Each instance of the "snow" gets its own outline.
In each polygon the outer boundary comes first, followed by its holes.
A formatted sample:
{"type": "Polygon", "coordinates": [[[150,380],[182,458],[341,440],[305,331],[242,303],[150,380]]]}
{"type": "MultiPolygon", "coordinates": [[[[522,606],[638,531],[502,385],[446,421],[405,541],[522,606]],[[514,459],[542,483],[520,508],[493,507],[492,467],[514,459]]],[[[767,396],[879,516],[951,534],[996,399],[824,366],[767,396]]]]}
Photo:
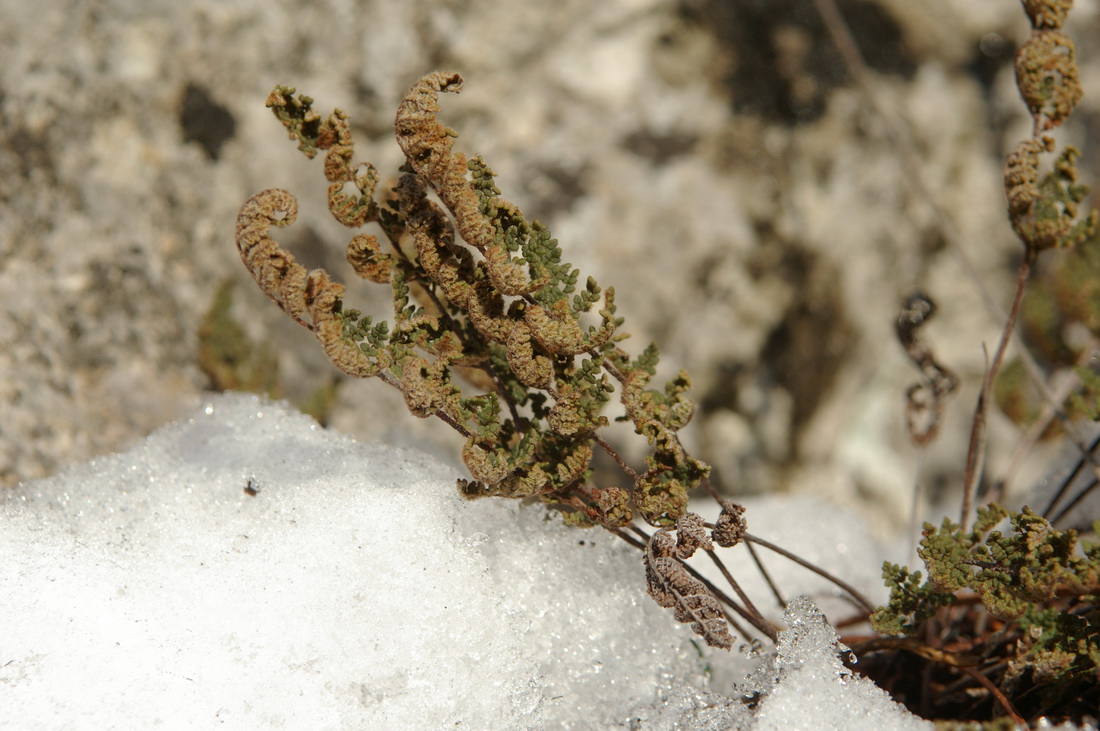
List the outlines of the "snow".
{"type": "MultiPolygon", "coordinates": [[[[542,507],[501,500],[464,502],[453,487],[458,471],[418,452],[355,442],[278,403],[231,393],[214,398],[193,416],[163,428],[126,453],[89,462],[50,479],[24,484],[2,496],[0,539],[0,728],[434,728],[824,728],[909,729],[922,724],[869,682],[849,673],[839,661],[836,635],[808,597],[791,602],[777,652],[701,652],[688,631],[646,596],[638,552],[604,531],[571,529],[542,507]],[[740,701],[750,692],[764,695],[754,711],[740,701]]],[[[826,536],[819,561],[851,567],[859,551],[838,550],[836,536],[826,536]]],[[[787,527],[820,519],[820,505],[778,510],[787,527]]],[[[821,594],[800,570],[783,579],[821,594]]],[[[853,524],[845,543],[869,540],[853,524]]],[[[751,522],[753,532],[766,535],[767,525],[751,522]]],[[[879,557],[862,555],[862,563],[878,566],[879,557]]]]}
{"type": "Polygon", "coordinates": [[[838,635],[810,599],[801,595],[791,602],[785,614],[787,630],[781,634],[776,660],[767,681],[747,684],[741,688],[742,692],[756,692],[764,694],[753,728],[757,731],[806,727],[806,719],[813,719],[813,728],[866,730],[927,728],[930,724],[912,716],[906,717],[884,691],[865,678],[853,675],[843,664],[837,654],[839,648],[843,653],[848,648],[838,647],[838,635]]]}

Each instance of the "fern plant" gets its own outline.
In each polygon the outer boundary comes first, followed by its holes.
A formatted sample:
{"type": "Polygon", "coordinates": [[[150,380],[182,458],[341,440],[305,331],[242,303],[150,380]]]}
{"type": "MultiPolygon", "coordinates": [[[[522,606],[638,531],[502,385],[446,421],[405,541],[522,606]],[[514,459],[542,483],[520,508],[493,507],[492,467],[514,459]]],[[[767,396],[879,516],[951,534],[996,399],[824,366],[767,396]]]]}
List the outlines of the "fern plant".
{"type": "MultiPolygon", "coordinates": [[[[349,230],[371,225],[381,234],[356,231],[347,246],[347,259],[359,277],[390,288],[393,317],[382,321],[344,305],[345,287],[320,269],[308,270],[272,238],[272,229],[294,224],[298,202],[287,190],[269,189],[250,197],[238,215],[236,240],[242,259],[259,286],[292,319],[315,334],[333,365],[350,376],[379,379],[402,393],[411,414],[441,419],[462,437],[461,457],[471,477],[457,482],[465,498],[499,497],[540,499],[576,526],[602,526],[641,550],[649,594],[713,647],[733,648],[735,631],[775,639],[778,634],[718,558],[717,548],[765,547],[824,575],[813,565],[748,532],[743,507],[720,496],[708,480],[709,466],[687,453],[677,434],[694,415],[686,372],[654,388],[659,356],[656,345],[629,354],[613,293],[568,264],[549,230],[502,197],[487,162],[454,151],[457,133],[439,122],[439,95],[461,91],[458,73],[435,72],[414,83],[399,105],[394,132],[406,159],[391,190],[378,195],[379,173],[370,163],[357,162],[348,116],[338,109],[322,118],[309,98],[284,85],[274,88],[266,103],[308,158],[323,152],[329,211],[349,230]],[[630,423],[649,448],[642,464],[634,466],[603,436],[613,400],[620,405],[615,419],[630,423]],[[702,487],[722,506],[713,525],[688,510],[688,492],[702,487]],[[716,562],[733,594],[706,580],[685,561],[701,551],[716,562]],[[616,484],[595,483],[591,460],[598,449],[612,458],[623,474],[616,484]]],[[[929,576],[890,563],[883,569],[891,601],[878,610],[844,581],[830,576],[880,634],[851,646],[859,653],[916,656],[983,689],[1009,719],[1025,721],[1009,694],[1034,691],[1048,698],[1080,691],[1094,694],[1100,661],[1097,606],[1100,549],[1026,508],[1016,513],[994,505],[980,508],[975,526],[968,527],[981,461],[987,408],[1033,265],[1042,251],[1074,245],[1097,232],[1098,214],[1078,215],[1088,190],[1077,182],[1074,148],[1065,148],[1046,175],[1039,174],[1042,157],[1055,149],[1047,131],[1063,123],[1080,97],[1072,42],[1060,29],[1071,4],[1065,0],[1023,0],[1035,30],[1017,58],[1018,85],[1035,122],[1033,134],[1016,147],[1004,166],[1009,218],[1024,247],[1014,299],[997,349],[991,359],[973,420],[959,521],[926,526],[920,552],[929,576]],[[1007,534],[994,530],[1003,519],[1011,523],[1007,534]]],[[[912,298],[897,323],[897,334],[924,379],[908,391],[910,431],[916,444],[925,446],[936,437],[944,403],[959,381],[919,337],[919,329],[935,310],[930,298],[912,298]]],[[[973,704],[956,712],[972,719],[973,704]]]]}
{"type": "Polygon", "coordinates": [[[604,290],[590,277],[578,287],[579,272],[564,261],[556,240],[540,222],[528,222],[518,208],[499,197],[492,170],[479,158],[468,159],[452,150],[456,133],[437,122],[438,93],[459,91],[462,81],[458,74],[434,73],[415,83],[400,105],[394,129],[407,161],[392,195],[380,205],[374,197],[379,176],[370,164],[352,164],[354,148],[346,115],[338,110],[324,120],[312,110],[312,100],[286,87],[276,87],[267,102],[308,157],[324,149],[329,207],[338,221],[351,228],[377,223],[391,248],[384,254],[375,235],[359,233],[348,244],[347,259],[360,277],[392,287],[393,321],[378,321],[344,305],[344,287],[320,270],[307,271],[269,236],[271,226],[289,226],[296,217],[297,201],[284,190],[268,190],[251,197],[238,217],[237,240],[242,257],[259,285],[286,313],[317,336],[330,359],[342,371],[355,377],[376,377],[401,391],[412,414],[439,417],[465,438],[461,456],[474,479],[460,482],[465,496],[538,497],[562,509],[570,521],[622,527],[638,512],[650,525],[671,525],[686,512],[686,492],[699,484],[709,467],[687,454],[676,435],[692,416],[688,377],[682,373],[659,390],[648,388],[658,360],[655,346],[634,359],[622,349],[613,288],[604,290]],[[644,471],[628,473],[632,481],[625,487],[589,488],[594,447],[617,455],[597,434],[609,422],[601,414],[616,381],[625,416],[652,446],[644,471]],[[467,396],[455,381],[456,369],[474,370],[481,392],[467,396]],[[596,322],[586,325],[583,319],[594,311],[596,322]]]}
{"type": "Polygon", "coordinates": [[[266,101],[303,153],[312,158],[323,151],[329,210],[340,223],[354,230],[371,223],[381,231],[386,250],[375,234],[357,232],[347,245],[347,259],[360,278],[391,287],[392,320],[378,320],[344,304],[345,287],[321,270],[307,270],[271,237],[271,229],[293,224],[298,202],[289,192],[272,188],[252,196],[240,210],[236,240],[243,261],[262,290],[296,322],[313,332],[334,365],[349,376],[377,378],[400,391],[411,414],[441,419],[464,439],[460,455],[472,478],[458,480],[458,488],[465,497],[537,498],[560,512],[569,524],[604,527],[643,549],[650,594],[715,647],[733,647],[728,627],[737,614],[763,636],[775,639],[776,630],[730,580],[740,598],[733,600],[682,562],[699,547],[714,556],[713,543],[730,547],[740,540],[758,540],[745,532],[742,507],[721,499],[721,517],[710,527],[688,511],[688,491],[701,486],[718,495],[707,479],[710,467],[686,452],[677,434],[693,416],[689,376],[682,371],[658,389],[651,386],[660,358],[655,344],[633,356],[620,346],[624,339],[612,289],[603,287],[568,264],[550,231],[501,197],[488,164],[452,150],[457,133],[438,122],[440,93],[458,93],[463,82],[459,74],[436,72],[416,81],[398,107],[394,130],[406,161],[391,192],[376,199],[380,175],[370,163],[354,163],[354,145],[347,115],[338,109],[323,119],[313,108],[313,100],[284,85],[275,88],[266,101]],[[634,468],[600,433],[610,422],[603,412],[616,393],[621,409],[617,420],[629,422],[649,447],[642,466],[634,468]],[[595,450],[603,450],[620,466],[624,480],[618,484],[594,484],[591,464],[595,450]],[[633,523],[637,518],[657,530],[652,535],[633,523]],[[703,540],[704,527],[716,533],[703,540]]]}

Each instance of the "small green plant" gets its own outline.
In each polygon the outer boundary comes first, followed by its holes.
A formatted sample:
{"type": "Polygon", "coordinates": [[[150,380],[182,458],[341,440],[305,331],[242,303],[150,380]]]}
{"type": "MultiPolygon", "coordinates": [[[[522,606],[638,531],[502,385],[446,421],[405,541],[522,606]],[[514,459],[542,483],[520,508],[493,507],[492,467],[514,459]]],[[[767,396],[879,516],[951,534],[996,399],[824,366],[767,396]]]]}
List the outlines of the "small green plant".
{"type": "MultiPolygon", "coordinates": [[[[1016,513],[993,504],[979,509],[974,527],[965,533],[959,525],[945,518],[940,529],[926,522],[918,552],[928,571],[927,581],[921,582],[921,572],[911,573],[904,567],[888,563],[884,566],[884,578],[893,591],[889,603],[870,615],[874,628],[886,634],[915,633],[923,621],[934,616],[941,607],[955,604],[963,590],[974,593],[991,617],[1002,622],[1022,620],[1026,632],[1043,604],[1072,597],[1077,601],[1095,602],[1100,595],[1100,544],[1079,543],[1076,530],[1060,531],[1028,508],[1016,513]],[[993,529],[1006,520],[1011,530],[1006,534],[993,529]]],[[[1095,641],[1100,639],[1100,625],[1095,625],[1097,607],[1082,615],[1086,622],[1091,615],[1092,655],[1080,658],[1096,669],[1095,641]]],[[[1100,521],[1092,526],[1095,533],[1100,521]]]]}
{"type": "MultiPolygon", "coordinates": [[[[1012,512],[994,503],[978,508],[973,528],[968,528],[974,490],[980,476],[987,406],[994,397],[1003,408],[1026,419],[1035,409],[1024,400],[1027,371],[1022,360],[1013,361],[1010,378],[997,379],[1032,269],[1040,255],[1047,250],[1075,247],[1096,236],[1100,214],[1094,210],[1080,216],[1089,189],[1077,181],[1077,149],[1064,147],[1046,173],[1039,172],[1043,156],[1056,150],[1048,131],[1064,123],[1081,96],[1073,42],[1060,30],[1072,3],[1066,0],[1023,0],[1034,31],[1016,55],[1018,89],[1033,118],[1032,136],[1020,142],[1006,160],[1004,175],[1009,219],[1023,246],[1014,299],[999,344],[987,369],[972,424],[959,523],[945,519],[939,529],[926,522],[918,553],[928,575],[886,562],[882,574],[891,592],[888,604],[870,615],[872,626],[883,635],[909,635],[893,644],[881,638],[870,640],[864,649],[891,647],[921,656],[928,664],[907,671],[925,676],[923,690],[912,686],[902,691],[924,699],[930,686],[940,687],[936,706],[940,712],[973,718],[978,704],[951,689],[964,690],[944,669],[967,676],[984,688],[991,716],[997,709],[1018,725],[1049,712],[1079,719],[1096,710],[1100,685],[1100,544],[1079,541],[1077,531],[1056,529],[1049,518],[1062,495],[1056,495],[1042,515],[1029,508],[1012,512]]],[[[1095,415],[1096,378],[1091,371],[1082,370],[1083,389],[1071,398],[1078,413],[1095,415]]],[[[1082,462],[1093,462],[1091,447],[1081,444],[1082,462]]],[[[1084,272],[1078,267],[1075,280],[1080,282],[1084,272]]],[[[880,674],[898,673],[897,666],[880,674]]]]}
{"type": "MultiPolygon", "coordinates": [[[[1076,530],[1059,530],[1028,508],[1014,513],[994,504],[980,509],[974,527],[968,532],[947,518],[939,529],[926,522],[919,551],[929,576],[887,562],[882,573],[892,592],[888,604],[870,615],[872,626],[883,635],[940,636],[936,642],[916,647],[943,667],[964,668],[972,677],[984,677],[999,691],[1001,704],[1009,716],[1023,720],[1022,708],[1031,718],[1054,709],[1077,718],[1092,702],[1094,711],[1100,673],[1100,543],[1079,542],[1076,530]],[[934,644],[950,645],[956,654],[948,659],[927,652],[934,644]],[[1007,521],[1008,532],[993,530],[1007,521]]],[[[940,708],[963,701],[940,698],[940,708]]],[[[894,647],[917,651],[903,641],[894,647]]],[[[1099,520],[1092,527],[1093,532],[1100,530],[1099,520]]],[[[936,680],[946,684],[942,671],[936,680]]]]}

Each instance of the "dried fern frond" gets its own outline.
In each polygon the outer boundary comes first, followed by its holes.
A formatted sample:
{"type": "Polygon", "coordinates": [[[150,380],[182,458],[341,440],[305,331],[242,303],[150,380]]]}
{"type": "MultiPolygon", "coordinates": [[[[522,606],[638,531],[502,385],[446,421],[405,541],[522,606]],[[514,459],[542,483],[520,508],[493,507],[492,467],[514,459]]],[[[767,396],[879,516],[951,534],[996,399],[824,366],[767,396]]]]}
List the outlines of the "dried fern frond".
{"type": "Polygon", "coordinates": [[[293,223],[298,203],[287,191],[267,190],[248,200],[238,217],[238,243],[242,258],[261,289],[297,322],[314,332],[339,370],[357,377],[375,376],[400,389],[412,414],[442,418],[466,439],[461,455],[474,480],[459,484],[464,496],[540,497],[569,513],[571,521],[618,525],[637,514],[654,525],[670,525],[686,512],[687,494],[710,470],[685,452],[676,434],[690,419],[695,407],[685,395],[690,383],[683,373],[659,391],[647,387],[658,360],[653,346],[635,360],[615,345],[621,338],[612,288],[603,289],[591,278],[579,287],[579,272],[564,261],[557,243],[539,222],[529,222],[517,207],[501,197],[488,164],[453,150],[457,133],[439,122],[439,94],[459,92],[463,79],[456,73],[436,72],[417,81],[402,99],[395,120],[395,135],[407,161],[393,193],[380,205],[374,198],[379,173],[367,162],[356,163],[349,117],[338,109],[325,118],[312,109],[313,99],[278,85],[266,101],[303,153],[312,158],[324,150],[329,210],[341,224],[354,229],[372,222],[380,228],[393,251],[385,251],[379,236],[356,232],[347,247],[347,258],[358,277],[392,287],[394,320],[381,322],[343,305],[344,287],[320,270],[308,271],[270,237],[270,229],[293,223]],[[644,470],[627,470],[633,482],[629,488],[588,487],[596,431],[609,423],[601,413],[617,383],[626,417],[653,447],[644,470]],[[466,396],[451,382],[454,369],[475,373],[480,393],[466,396]],[[596,314],[595,325],[581,319],[596,314]]]}
{"type": "Polygon", "coordinates": [[[919,368],[923,379],[906,390],[908,431],[913,444],[926,445],[936,438],[939,432],[944,403],[954,392],[958,385],[958,378],[955,373],[937,361],[930,347],[921,337],[919,332],[926,322],[933,317],[936,311],[936,304],[926,295],[919,292],[908,297],[896,321],[896,334],[911,361],[919,368]]]}
{"type": "Polygon", "coordinates": [[[692,518],[685,516],[681,521],[677,539],[672,538],[670,529],[661,529],[654,533],[647,544],[644,558],[648,592],[660,606],[673,609],[677,621],[690,624],[693,631],[710,646],[726,649],[732,648],[733,639],[721,606],[703,583],[688,572],[681,561],[693,554],[696,547],[711,550],[699,516],[692,518]]]}
{"type": "Polygon", "coordinates": [[[733,547],[741,542],[747,530],[747,525],[744,516],[745,510],[743,506],[725,499],[722,503],[722,508],[712,533],[712,537],[715,543],[724,548],[733,547]]]}

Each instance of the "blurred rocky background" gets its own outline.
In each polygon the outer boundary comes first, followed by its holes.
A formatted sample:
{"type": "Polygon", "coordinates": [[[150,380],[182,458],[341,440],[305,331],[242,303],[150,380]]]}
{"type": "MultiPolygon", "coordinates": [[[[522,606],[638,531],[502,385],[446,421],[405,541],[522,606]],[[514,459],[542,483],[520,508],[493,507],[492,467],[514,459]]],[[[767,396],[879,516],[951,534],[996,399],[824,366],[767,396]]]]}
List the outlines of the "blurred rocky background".
{"type": "MultiPolygon", "coordinates": [[[[701,409],[684,437],[730,493],[790,491],[822,494],[873,515],[884,532],[906,525],[917,456],[905,430],[904,391],[918,375],[894,337],[894,322],[904,297],[921,289],[940,305],[924,336],[962,382],[923,461],[928,499],[947,498],[958,488],[971,414],[984,365],[982,346],[995,347],[1001,323],[989,312],[950,239],[953,230],[992,299],[1007,307],[1020,248],[1006,221],[1000,166],[1007,150],[1029,132],[1029,119],[1015,89],[1011,60],[1029,28],[1018,1],[1005,0],[838,0],[870,73],[865,87],[855,83],[812,0],[564,0],[552,4],[507,0],[57,1],[0,4],[0,485],[40,477],[75,461],[120,449],[196,406],[210,388],[267,386],[347,433],[455,454],[459,443],[444,426],[408,416],[399,395],[377,382],[339,381],[310,334],[288,321],[248,279],[232,241],[237,209],[249,195],[267,187],[287,187],[302,201],[299,222],[281,237],[302,261],[352,279],[342,253],[349,234],[326,213],[320,163],[301,156],[262,102],[278,82],[313,96],[323,114],[336,105],[352,114],[360,158],[391,175],[401,160],[390,127],[399,98],[416,78],[439,67],[463,73],[465,92],[444,100],[444,122],[460,131],[459,148],[488,160],[506,197],[549,225],[574,265],[616,291],[633,350],[658,341],[665,375],[688,368],[701,409]],[[250,360],[244,376],[224,370],[226,353],[250,360]]],[[[1082,148],[1085,182],[1100,183],[1100,2],[1079,0],[1066,30],[1077,40],[1086,99],[1058,138],[1082,148]]],[[[1003,472],[1022,430],[998,411],[991,418],[989,473],[1003,472]]],[[[386,296],[365,283],[351,289],[347,302],[385,310],[386,296]]],[[[1041,451],[1033,466],[1016,469],[1021,489],[1050,462],[1041,451]]]]}

